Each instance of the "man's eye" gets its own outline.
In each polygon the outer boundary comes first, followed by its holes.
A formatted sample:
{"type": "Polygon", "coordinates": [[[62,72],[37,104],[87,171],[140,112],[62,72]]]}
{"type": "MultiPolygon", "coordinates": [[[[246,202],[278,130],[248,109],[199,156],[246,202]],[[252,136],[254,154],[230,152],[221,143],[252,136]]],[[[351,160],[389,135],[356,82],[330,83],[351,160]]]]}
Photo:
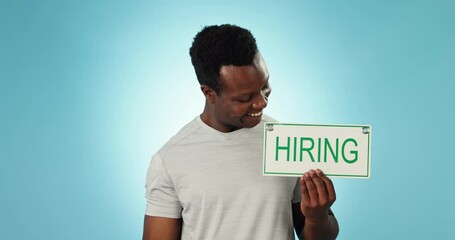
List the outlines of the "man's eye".
{"type": "Polygon", "coordinates": [[[249,102],[251,100],[251,96],[245,98],[235,99],[239,102],[249,102]]]}

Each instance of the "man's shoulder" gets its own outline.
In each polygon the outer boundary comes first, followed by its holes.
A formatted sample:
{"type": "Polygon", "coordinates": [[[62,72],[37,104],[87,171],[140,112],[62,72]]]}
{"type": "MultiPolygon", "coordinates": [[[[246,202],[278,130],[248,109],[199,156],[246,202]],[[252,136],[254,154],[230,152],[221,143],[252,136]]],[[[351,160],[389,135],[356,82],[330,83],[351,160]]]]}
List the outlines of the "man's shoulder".
{"type": "Polygon", "coordinates": [[[194,136],[201,127],[200,126],[197,119],[199,116],[192,120],[183,127],[173,136],[164,144],[158,152],[162,152],[161,153],[166,151],[170,148],[177,146],[183,142],[193,139],[192,136],[194,136]]]}

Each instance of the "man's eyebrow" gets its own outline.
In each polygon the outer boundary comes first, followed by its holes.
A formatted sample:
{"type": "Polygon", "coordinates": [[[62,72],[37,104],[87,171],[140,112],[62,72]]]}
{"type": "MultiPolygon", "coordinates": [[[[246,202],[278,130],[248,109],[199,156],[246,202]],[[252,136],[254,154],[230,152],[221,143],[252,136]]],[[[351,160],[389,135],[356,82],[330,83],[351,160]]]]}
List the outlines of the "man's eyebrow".
{"type": "Polygon", "coordinates": [[[251,92],[247,93],[245,93],[237,95],[232,96],[235,98],[246,96],[249,96],[253,93],[251,92]]]}
{"type": "MultiPolygon", "coordinates": [[[[239,97],[248,96],[254,94],[254,92],[246,92],[248,93],[244,93],[232,96],[235,98],[239,97]]],[[[265,82],[264,87],[269,85],[269,75],[266,80],[266,84],[265,82]]]]}

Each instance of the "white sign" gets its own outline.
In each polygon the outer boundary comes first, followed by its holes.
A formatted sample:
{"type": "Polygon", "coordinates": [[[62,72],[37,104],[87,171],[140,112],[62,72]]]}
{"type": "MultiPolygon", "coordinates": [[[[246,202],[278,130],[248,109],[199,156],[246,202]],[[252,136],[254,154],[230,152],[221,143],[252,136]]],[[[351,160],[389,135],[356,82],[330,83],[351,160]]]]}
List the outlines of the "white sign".
{"type": "Polygon", "coordinates": [[[276,123],[269,122],[265,124],[263,174],[275,176],[299,176],[311,169],[320,169],[328,176],[337,177],[366,178],[370,178],[371,126],[367,125],[326,125],[304,124],[276,123]]]}

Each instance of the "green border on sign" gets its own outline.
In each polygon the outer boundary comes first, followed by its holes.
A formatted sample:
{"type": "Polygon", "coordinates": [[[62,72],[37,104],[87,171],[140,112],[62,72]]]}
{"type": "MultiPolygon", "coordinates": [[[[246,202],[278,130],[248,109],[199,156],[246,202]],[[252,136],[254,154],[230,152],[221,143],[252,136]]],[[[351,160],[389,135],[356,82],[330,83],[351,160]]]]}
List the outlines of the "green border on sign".
{"type": "Polygon", "coordinates": [[[279,125],[292,126],[311,126],[334,127],[347,127],[360,128],[369,127],[370,131],[368,134],[368,139],[367,162],[367,175],[359,175],[337,174],[326,174],[326,176],[350,177],[357,178],[355,177],[362,178],[370,178],[370,161],[371,155],[370,149],[371,145],[370,138],[371,138],[371,125],[351,125],[345,124],[347,125],[339,124],[303,124],[285,123],[269,122],[265,122],[264,127],[264,144],[263,167],[263,174],[276,175],[292,175],[301,176],[301,173],[294,173],[280,172],[282,173],[274,172],[266,172],[266,154],[265,147],[267,140],[267,124],[279,125]]]}

